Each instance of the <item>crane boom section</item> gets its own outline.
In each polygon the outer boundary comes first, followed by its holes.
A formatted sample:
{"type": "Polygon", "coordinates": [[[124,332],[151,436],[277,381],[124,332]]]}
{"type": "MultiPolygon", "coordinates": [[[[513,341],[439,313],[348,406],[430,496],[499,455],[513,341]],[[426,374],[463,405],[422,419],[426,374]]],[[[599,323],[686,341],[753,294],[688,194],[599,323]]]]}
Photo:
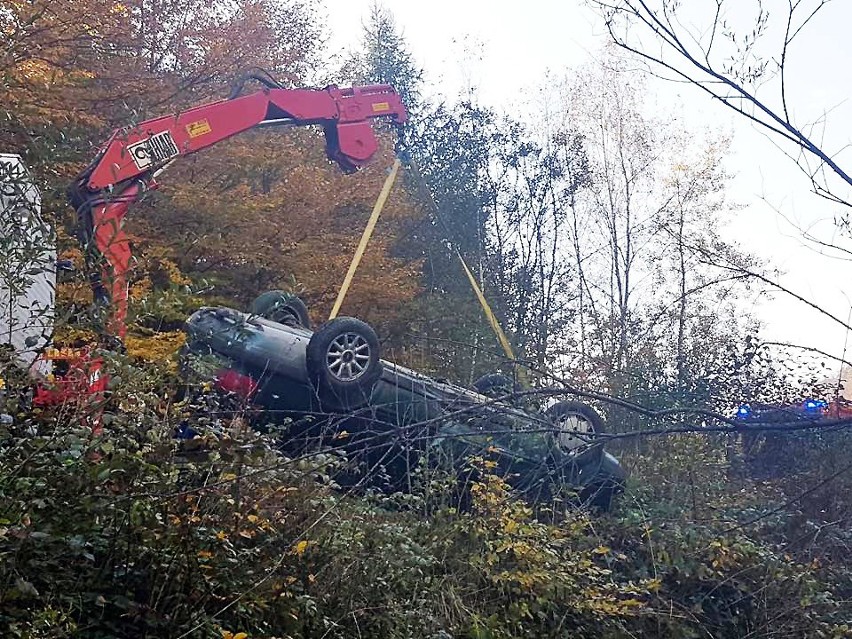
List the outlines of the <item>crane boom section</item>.
{"type": "Polygon", "coordinates": [[[91,191],[99,191],[146,174],[179,156],[189,155],[264,123],[279,123],[297,125],[321,125],[325,132],[329,157],[347,171],[355,170],[370,159],[377,149],[377,143],[369,121],[376,118],[390,118],[401,125],[408,117],[396,91],[386,84],[342,89],[332,86],[322,89],[294,89],[264,88],[252,94],[202,105],[179,113],[153,119],[116,131],[103,147],[89,173],[85,186],[91,191]]]}

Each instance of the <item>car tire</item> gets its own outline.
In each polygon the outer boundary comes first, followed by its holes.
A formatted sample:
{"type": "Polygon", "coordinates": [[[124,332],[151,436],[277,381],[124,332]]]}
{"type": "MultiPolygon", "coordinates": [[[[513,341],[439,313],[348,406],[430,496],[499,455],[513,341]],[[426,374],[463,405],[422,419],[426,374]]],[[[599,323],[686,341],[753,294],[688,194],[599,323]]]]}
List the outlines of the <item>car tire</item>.
{"type": "Polygon", "coordinates": [[[561,401],[545,410],[545,415],[556,428],[554,434],[555,446],[563,453],[571,453],[582,446],[586,442],[572,433],[578,432],[593,435],[604,432],[605,428],[604,421],[593,408],[580,402],[561,401]]]}
{"type": "Polygon", "coordinates": [[[477,379],[473,384],[473,389],[480,394],[490,397],[499,397],[512,394],[517,388],[513,380],[507,375],[500,373],[489,373],[477,379]]]}
{"type": "Polygon", "coordinates": [[[375,331],[366,323],[352,317],[339,317],[323,324],[310,339],[306,351],[306,363],[308,375],[322,406],[333,410],[351,410],[364,406],[368,402],[374,386],[381,376],[382,366],[379,357],[379,342],[375,331]]]}
{"type": "Polygon", "coordinates": [[[310,320],[307,307],[299,297],[281,290],[272,290],[262,294],[253,301],[249,308],[250,313],[284,325],[293,327],[310,328],[310,320]]]}

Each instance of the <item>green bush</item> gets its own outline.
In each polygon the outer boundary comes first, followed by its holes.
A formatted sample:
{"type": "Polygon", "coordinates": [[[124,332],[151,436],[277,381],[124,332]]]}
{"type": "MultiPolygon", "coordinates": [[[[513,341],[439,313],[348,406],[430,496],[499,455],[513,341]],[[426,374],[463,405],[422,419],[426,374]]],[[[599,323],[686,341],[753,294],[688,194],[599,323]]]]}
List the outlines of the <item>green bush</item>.
{"type": "Polygon", "coordinates": [[[165,366],[138,365],[118,356],[107,361],[115,386],[103,412],[101,432],[92,432],[72,406],[46,412],[27,408],[24,378],[7,370],[6,411],[15,417],[0,433],[0,625],[12,636],[25,638],[252,637],[512,638],[517,637],[697,637],[842,636],[849,615],[841,594],[850,584],[848,570],[825,559],[806,559],[790,545],[782,514],[731,529],[784,498],[784,492],[726,472],[728,459],[713,440],[695,437],[664,442],[638,461],[629,490],[612,516],[594,516],[557,503],[532,509],[514,496],[489,459],[470,459],[476,478],[462,509],[454,500],[458,481],[436,469],[418,473],[408,494],[354,493],[335,486],[334,473],[346,459],[337,450],[307,450],[298,457],[284,457],[275,448],[287,425],[261,435],[251,430],[238,404],[200,387],[175,403],[176,382],[165,366]],[[178,425],[201,434],[187,441],[173,438],[178,425]]]}

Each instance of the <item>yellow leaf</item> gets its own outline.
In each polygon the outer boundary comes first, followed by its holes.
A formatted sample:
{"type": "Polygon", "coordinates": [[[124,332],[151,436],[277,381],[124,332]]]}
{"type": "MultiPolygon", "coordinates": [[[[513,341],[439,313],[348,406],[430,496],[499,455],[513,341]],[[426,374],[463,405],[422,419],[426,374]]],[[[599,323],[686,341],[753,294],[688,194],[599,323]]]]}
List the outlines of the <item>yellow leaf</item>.
{"type": "Polygon", "coordinates": [[[244,632],[238,632],[240,633],[236,633],[233,637],[233,639],[247,639],[248,635],[244,632]]]}
{"type": "Polygon", "coordinates": [[[257,523],[259,519],[260,518],[256,515],[247,515],[247,520],[251,523],[257,523]]]}
{"type": "Polygon", "coordinates": [[[606,546],[602,545],[600,545],[592,551],[593,553],[602,555],[610,552],[610,548],[606,546]]]}
{"type": "Polygon", "coordinates": [[[293,552],[297,555],[301,556],[307,549],[310,545],[312,543],[306,540],[300,540],[294,547],[293,552]]]}
{"type": "Polygon", "coordinates": [[[236,479],[237,475],[233,473],[226,473],[222,475],[221,479],[224,481],[232,481],[236,479]]]}

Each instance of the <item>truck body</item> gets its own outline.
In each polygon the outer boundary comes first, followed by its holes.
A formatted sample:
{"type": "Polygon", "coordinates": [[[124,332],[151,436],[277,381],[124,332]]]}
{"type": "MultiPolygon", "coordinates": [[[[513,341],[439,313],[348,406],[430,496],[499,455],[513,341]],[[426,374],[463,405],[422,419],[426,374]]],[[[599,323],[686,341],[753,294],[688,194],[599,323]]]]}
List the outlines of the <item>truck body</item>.
{"type": "Polygon", "coordinates": [[[0,154],[0,346],[9,345],[13,349],[15,361],[33,372],[44,374],[50,373],[50,361],[39,357],[49,342],[53,331],[55,312],[56,258],[55,238],[52,228],[42,217],[40,195],[35,183],[20,156],[11,154],[0,154]]]}

